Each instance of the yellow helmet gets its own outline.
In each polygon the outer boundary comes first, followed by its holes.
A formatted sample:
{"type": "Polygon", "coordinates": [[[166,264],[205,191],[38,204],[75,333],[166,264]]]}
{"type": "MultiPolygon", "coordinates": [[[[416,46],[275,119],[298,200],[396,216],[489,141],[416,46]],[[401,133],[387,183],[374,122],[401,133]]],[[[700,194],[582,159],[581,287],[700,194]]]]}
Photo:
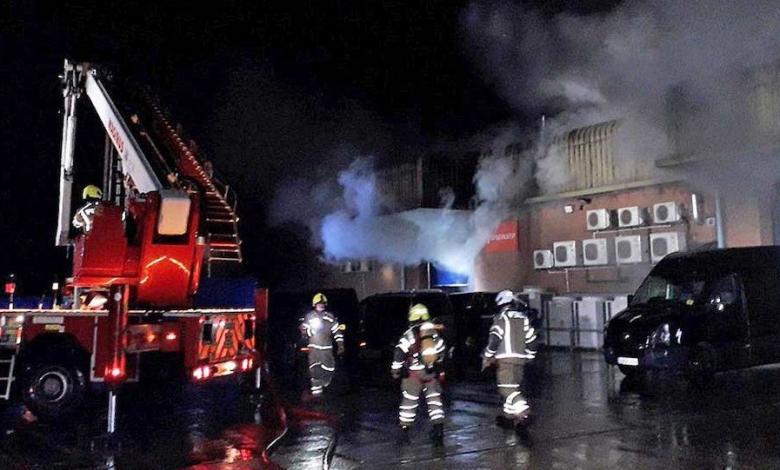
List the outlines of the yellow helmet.
{"type": "Polygon", "coordinates": [[[318,294],[315,294],[312,300],[312,306],[316,306],[318,304],[327,304],[328,302],[327,298],[324,294],[320,293],[316,293],[318,294]]]}
{"type": "Polygon", "coordinates": [[[83,188],[82,194],[82,199],[86,200],[87,199],[101,199],[103,195],[102,190],[98,187],[94,185],[88,185],[83,188]]]}
{"type": "Polygon", "coordinates": [[[430,319],[429,311],[425,305],[421,304],[416,304],[410,308],[409,313],[409,322],[426,321],[430,319]]]}

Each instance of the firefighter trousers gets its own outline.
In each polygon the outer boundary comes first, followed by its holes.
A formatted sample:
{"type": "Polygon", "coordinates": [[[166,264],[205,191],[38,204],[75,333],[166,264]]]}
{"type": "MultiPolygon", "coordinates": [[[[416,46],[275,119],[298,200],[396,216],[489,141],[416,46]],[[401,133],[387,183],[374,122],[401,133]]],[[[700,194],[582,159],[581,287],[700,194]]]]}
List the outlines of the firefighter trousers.
{"type": "Polygon", "coordinates": [[[506,418],[514,420],[521,418],[528,413],[529,407],[520,390],[520,386],[523,372],[523,362],[516,359],[504,360],[499,359],[497,362],[497,379],[498,391],[504,401],[502,415],[506,418]]]}
{"type": "Polygon", "coordinates": [[[431,374],[423,372],[411,371],[409,376],[403,379],[401,384],[402,392],[402,399],[399,410],[399,421],[401,426],[409,426],[414,422],[421,393],[424,394],[431,423],[435,424],[443,422],[444,418],[444,413],[441,393],[442,389],[437,374],[431,374]]]}
{"type": "Polygon", "coordinates": [[[331,383],[335,370],[335,362],[332,349],[319,349],[311,348],[308,354],[309,371],[311,387],[311,393],[314,395],[322,394],[325,388],[331,383]]]}

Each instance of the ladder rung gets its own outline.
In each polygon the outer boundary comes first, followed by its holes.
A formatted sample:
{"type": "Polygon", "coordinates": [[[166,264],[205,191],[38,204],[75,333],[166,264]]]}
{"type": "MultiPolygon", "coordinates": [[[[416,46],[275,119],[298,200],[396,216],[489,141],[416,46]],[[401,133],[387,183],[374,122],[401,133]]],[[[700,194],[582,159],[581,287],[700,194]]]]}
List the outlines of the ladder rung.
{"type": "Polygon", "coordinates": [[[224,219],[216,219],[208,218],[207,216],[206,221],[210,223],[233,223],[238,222],[238,218],[224,219]]]}
{"type": "Polygon", "coordinates": [[[210,240],[209,245],[212,249],[212,251],[224,249],[238,249],[239,245],[239,243],[231,242],[217,242],[211,241],[210,240]]]}

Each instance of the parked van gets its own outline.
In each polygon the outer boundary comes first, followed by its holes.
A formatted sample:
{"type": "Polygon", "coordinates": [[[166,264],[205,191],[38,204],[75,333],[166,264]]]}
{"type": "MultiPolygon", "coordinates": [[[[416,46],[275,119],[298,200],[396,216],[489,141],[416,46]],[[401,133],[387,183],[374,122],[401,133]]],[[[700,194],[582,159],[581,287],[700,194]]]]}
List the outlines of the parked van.
{"type": "Polygon", "coordinates": [[[604,352],[607,363],[618,366],[628,376],[645,371],[662,369],[686,372],[695,382],[704,383],[714,372],[780,362],[780,255],[780,247],[750,247],[673,254],[666,257],[655,266],[633,296],[628,308],[614,317],[608,324],[605,335],[604,352]]]}
{"type": "Polygon", "coordinates": [[[408,316],[409,309],[413,304],[422,303],[429,309],[432,321],[442,327],[441,333],[451,354],[456,343],[457,334],[452,305],[446,292],[436,289],[426,290],[408,291],[376,294],[361,300],[360,339],[359,358],[368,369],[378,369],[388,376],[394,349],[400,337],[409,326],[408,316]]]}

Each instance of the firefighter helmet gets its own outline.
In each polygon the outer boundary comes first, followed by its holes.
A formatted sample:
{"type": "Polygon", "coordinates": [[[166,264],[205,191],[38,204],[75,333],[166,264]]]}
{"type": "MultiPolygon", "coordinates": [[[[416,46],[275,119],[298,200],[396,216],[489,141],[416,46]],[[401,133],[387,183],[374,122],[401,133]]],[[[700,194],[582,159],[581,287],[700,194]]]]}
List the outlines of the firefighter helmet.
{"type": "Polygon", "coordinates": [[[513,303],[517,300],[516,299],[514,293],[510,290],[504,290],[499,292],[496,297],[495,302],[497,306],[501,306],[513,303]]]}
{"type": "Polygon", "coordinates": [[[101,199],[103,195],[102,190],[98,187],[94,185],[88,185],[83,188],[82,194],[82,199],[86,200],[89,199],[101,199]]]}
{"type": "Polygon", "coordinates": [[[327,304],[328,302],[327,298],[324,294],[320,293],[316,293],[318,294],[315,294],[312,300],[312,306],[316,306],[318,304],[327,304]]]}
{"type": "Polygon", "coordinates": [[[425,305],[421,304],[416,304],[410,308],[408,318],[409,322],[426,321],[430,319],[429,311],[425,305]]]}

